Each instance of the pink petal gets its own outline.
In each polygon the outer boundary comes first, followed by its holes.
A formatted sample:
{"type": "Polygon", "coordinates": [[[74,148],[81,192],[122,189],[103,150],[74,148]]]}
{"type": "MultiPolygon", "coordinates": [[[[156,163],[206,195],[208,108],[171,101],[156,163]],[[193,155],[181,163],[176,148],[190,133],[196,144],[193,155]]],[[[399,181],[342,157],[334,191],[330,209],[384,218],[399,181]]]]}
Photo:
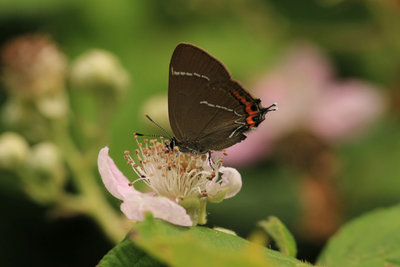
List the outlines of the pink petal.
{"type": "Polygon", "coordinates": [[[135,195],[132,195],[126,199],[124,201],[121,205],[121,209],[126,216],[130,219],[140,221],[144,221],[144,214],[147,212],[151,212],[154,217],[164,220],[177,225],[186,226],[192,226],[193,224],[191,220],[189,215],[187,215],[186,210],[175,202],[165,197],[157,196],[151,196],[144,194],[139,194],[135,195]]]}
{"type": "Polygon", "coordinates": [[[114,162],[108,155],[109,147],[105,147],[100,150],[98,158],[98,168],[102,178],[103,182],[110,193],[114,196],[122,200],[121,209],[126,216],[130,219],[140,221],[144,219],[144,212],[151,212],[155,218],[159,218],[178,225],[187,226],[191,226],[192,222],[189,215],[186,214],[186,210],[175,202],[165,197],[155,196],[151,193],[142,193],[134,189],[134,187],[129,185],[130,183],[128,179],[119,171],[114,162]]]}
{"type": "Polygon", "coordinates": [[[303,42],[305,43],[298,43],[289,48],[285,56],[278,67],[278,71],[282,74],[287,75],[289,82],[292,80],[294,85],[296,82],[313,83],[323,83],[332,79],[334,75],[334,70],[329,60],[323,52],[316,46],[310,43],[303,42]]]}
{"type": "Polygon", "coordinates": [[[108,156],[109,147],[105,147],[100,150],[98,157],[98,168],[103,182],[109,192],[115,197],[121,200],[123,200],[129,196],[133,194],[139,194],[140,192],[134,189],[134,187],[129,185],[130,182],[122,173],[117,167],[112,159],[108,156]]]}
{"type": "Polygon", "coordinates": [[[242,181],[240,173],[235,169],[234,168],[226,167],[222,167],[218,170],[223,173],[222,174],[222,180],[221,187],[224,188],[229,188],[225,198],[230,198],[236,195],[240,190],[242,186],[242,181]]]}
{"type": "Polygon", "coordinates": [[[329,141],[339,141],[353,137],[360,133],[371,123],[377,119],[384,109],[385,103],[383,97],[376,88],[362,81],[353,80],[334,84],[327,88],[314,107],[314,111],[311,115],[309,122],[310,128],[316,135],[329,141]]]}

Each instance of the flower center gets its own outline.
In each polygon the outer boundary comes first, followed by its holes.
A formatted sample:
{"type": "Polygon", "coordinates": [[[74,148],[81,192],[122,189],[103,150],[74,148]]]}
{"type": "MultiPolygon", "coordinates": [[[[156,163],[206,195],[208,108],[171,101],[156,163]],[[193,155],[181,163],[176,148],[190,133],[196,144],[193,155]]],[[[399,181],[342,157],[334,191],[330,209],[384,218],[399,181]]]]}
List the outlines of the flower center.
{"type": "Polygon", "coordinates": [[[135,136],[136,141],[140,149],[135,149],[137,161],[133,159],[128,151],[125,152],[125,158],[139,178],[133,182],[143,181],[148,187],[152,189],[155,194],[177,200],[182,200],[188,197],[195,196],[207,196],[206,187],[216,175],[223,162],[219,157],[213,165],[213,168],[209,167],[210,163],[208,157],[204,155],[185,153],[180,152],[177,147],[172,151],[168,150],[166,144],[162,142],[163,138],[159,141],[155,139],[151,140],[144,139],[142,143],[137,140],[137,136],[135,136]]]}

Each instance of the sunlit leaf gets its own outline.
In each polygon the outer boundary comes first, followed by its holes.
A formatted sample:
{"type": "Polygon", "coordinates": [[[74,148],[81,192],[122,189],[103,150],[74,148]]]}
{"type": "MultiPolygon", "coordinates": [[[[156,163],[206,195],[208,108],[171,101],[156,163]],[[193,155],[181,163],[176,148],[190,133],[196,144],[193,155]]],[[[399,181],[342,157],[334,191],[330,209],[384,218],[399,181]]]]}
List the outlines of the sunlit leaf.
{"type": "Polygon", "coordinates": [[[297,249],[295,239],[286,227],[278,218],[272,216],[268,218],[268,220],[261,221],[257,224],[261,227],[266,231],[268,235],[272,237],[281,252],[285,254],[290,256],[295,257],[297,253],[297,249]]]}
{"type": "Polygon", "coordinates": [[[345,266],[349,267],[358,266],[366,267],[371,266],[400,266],[400,206],[396,206],[391,208],[375,210],[363,216],[348,223],[331,239],[319,258],[318,263],[325,266],[335,267],[336,266],[345,266]]]}
{"type": "Polygon", "coordinates": [[[128,237],[107,254],[100,263],[99,266],[121,266],[134,265],[139,259],[138,251],[141,249],[156,259],[170,266],[277,266],[311,266],[294,258],[249,242],[235,235],[229,234],[204,227],[197,226],[188,228],[184,227],[178,227],[149,217],[146,221],[135,225],[128,237]],[[128,259],[132,256],[132,262],[128,259]]]}

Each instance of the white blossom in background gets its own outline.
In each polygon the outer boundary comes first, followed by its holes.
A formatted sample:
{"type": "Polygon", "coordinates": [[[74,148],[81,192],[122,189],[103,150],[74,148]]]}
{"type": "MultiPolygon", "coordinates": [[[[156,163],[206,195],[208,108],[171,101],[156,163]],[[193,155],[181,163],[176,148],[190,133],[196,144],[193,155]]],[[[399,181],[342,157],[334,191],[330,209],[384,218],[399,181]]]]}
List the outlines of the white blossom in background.
{"type": "Polygon", "coordinates": [[[102,91],[109,96],[111,95],[120,97],[126,94],[129,83],[130,82],[128,73],[123,67],[117,57],[108,51],[97,49],[93,49],[79,56],[72,64],[70,75],[71,84],[75,88],[81,90],[93,91],[98,93],[102,91]]]}
{"type": "Polygon", "coordinates": [[[10,94],[25,98],[39,97],[45,94],[64,89],[66,76],[67,64],[67,58],[59,49],[56,45],[48,36],[37,34],[29,34],[17,37],[8,42],[4,47],[1,54],[3,64],[2,69],[3,83],[10,94]]]}
{"type": "Polygon", "coordinates": [[[17,168],[26,161],[29,155],[30,151],[29,146],[27,142],[24,137],[23,137],[17,133],[13,132],[5,132],[0,135],[0,167],[7,169],[17,168]]]}
{"type": "MultiPolygon", "coordinates": [[[[65,86],[67,71],[67,58],[53,41],[48,36],[37,34],[29,34],[17,37],[8,42],[4,47],[1,54],[2,66],[2,81],[6,90],[10,96],[6,104],[10,107],[14,106],[14,110],[8,108],[7,112],[25,110],[28,115],[23,115],[26,117],[38,111],[43,116],[47,118],[57,119],[62,118],[66,115],[69,108],[68,98],[65,92],[65,86]],[[15,107],[16,103],[22,107],[15,107]]],[[[15,120],[21,114],[8,114],[12,117],[9,121],[15,120]]],[[[22,124],[27,122],[21,117],[17,123],[22,124]]]]}

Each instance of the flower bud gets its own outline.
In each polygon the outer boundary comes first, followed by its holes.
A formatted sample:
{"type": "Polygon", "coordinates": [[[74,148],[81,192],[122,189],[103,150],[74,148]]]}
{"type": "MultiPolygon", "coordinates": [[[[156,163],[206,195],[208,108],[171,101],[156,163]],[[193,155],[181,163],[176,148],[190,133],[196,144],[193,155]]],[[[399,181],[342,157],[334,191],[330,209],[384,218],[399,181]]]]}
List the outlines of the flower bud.
{"type": "Polygon", "coordinates": [[[16,133],[12,132],[6,132],[0,135],[0,167],[8,169],[14,168],[23,163],[27,159],[29,152],[29,147],[27,141],[20,135],[16,133]]]}
{"type": "Polygon", "coordinates": [[[129,77],[127,72],[120,63],[117,57],[111,53],[103,50],[95,49],[85,53],[79,57],[73,62],[70,77],[72,86],[78,89],[93,91],[97,93],[101,90],[109,97],[111,93],[117,97],[124,95],[126,93],[129,82],[129,77]]]}
{"type": "Polygon", "coordinates": [[[36,99],[35,102],[37,108],[42,115],[47,118],[56,119],[64,117],[66,115],[69,108],[69,103],[68,98],[65,91],[60,91],[58,92],[54,92],[50,94],[43,95],[42,97],[36,99]]]}
{"type": "Polygon", "coordinates": [[[50,142],[42,142],[32,147],[32,152],[29,161],[30,165],[34,171],[41,173],[53,174],[57,172],[63,171],[63,167],[62,158],[59,150],[57,146],[50,142]]]}
{"type": "Polygon", "coordinates": [[[47,93],[62,90],[64,89],[66,70],[66,57],[51,40],[47,36],[35,34],[19,36],[8,42],[2,51],[1,57],[3,66],[2,73],[4,85],[10,94],[23,98],[28,98],[37,97],[47,93]]]}

